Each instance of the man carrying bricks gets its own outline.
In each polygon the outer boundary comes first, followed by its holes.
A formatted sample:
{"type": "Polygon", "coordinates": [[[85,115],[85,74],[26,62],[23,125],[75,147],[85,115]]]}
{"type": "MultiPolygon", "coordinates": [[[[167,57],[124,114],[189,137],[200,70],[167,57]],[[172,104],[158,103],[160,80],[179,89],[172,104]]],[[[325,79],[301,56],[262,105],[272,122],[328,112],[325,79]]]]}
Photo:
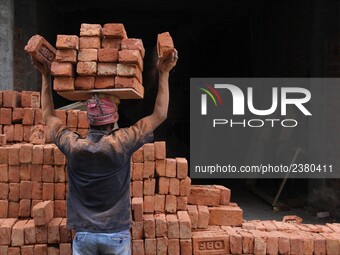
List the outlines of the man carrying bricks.
{"type": "Polygon", "coordinates": [[[170,71],[176,64],[178,57],[177,51],[175,49],[168,59],[159,58],[157,65],[159,76],[158,92],[153,113],[137,122],[133,126],[112,131],[114,124],[118,119],[117,104],[109,98],[97,96],[88,101],[88,115],[90,123],[90,130],[86,138],[82,139],[78,134],[70,131],[55,114],[53,102],[49,65],[41,64],[33,60],[36,67],[42,74],[42,89],[41,96],[43,117],[51,132],[53,141],[66,156],[68,161],[68,183],[67,214],[68,226],[77,232],[73,241],[73,255],[86,254],[92,255],[97,254],[130,254],[130,229],[131,225],[130,204],[130,158],[133,152],[153,138],[153,132],[167,117],[169,98],[168,80],[170,71]]]}

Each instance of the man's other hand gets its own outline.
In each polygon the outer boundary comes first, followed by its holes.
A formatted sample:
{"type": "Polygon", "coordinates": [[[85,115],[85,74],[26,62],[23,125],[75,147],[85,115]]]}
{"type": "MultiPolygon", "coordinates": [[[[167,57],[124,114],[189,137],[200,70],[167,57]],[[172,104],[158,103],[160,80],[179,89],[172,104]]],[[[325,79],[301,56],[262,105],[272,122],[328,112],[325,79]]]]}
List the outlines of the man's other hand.
{"type": "Polygon", "coordinates": [[[178,53],[176,49],[174,49],[174,51],[169,58],[165,59],[159,58],[157,63],[157,67],[160,73],[161,72],[170,72],[171,69],[176,65],[178,58],[178,53]]]}
{"type": "Polygon", "coordinates": [[[41,63],[36,60],[35,59],[31,57],[32,62],[37,70],[44,76],[46,76],[50,75],[51,71],[47,63],[41,63]]]}

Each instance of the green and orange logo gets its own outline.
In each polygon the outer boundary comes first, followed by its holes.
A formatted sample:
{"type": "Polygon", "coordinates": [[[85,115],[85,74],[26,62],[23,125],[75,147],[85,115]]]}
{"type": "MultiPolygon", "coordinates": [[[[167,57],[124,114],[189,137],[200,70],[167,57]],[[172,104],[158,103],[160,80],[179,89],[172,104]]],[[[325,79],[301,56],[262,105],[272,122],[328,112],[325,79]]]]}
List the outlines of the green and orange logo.
{"type": "Polygon", "coordinates": [[[211,98],[216,108],[217,106],[217,100],[222,107],[223,102],[220,95],[218,93],[212,86],[208,85],[206,85],[206,88],[204,88],[200,87],[199,89],[204,92],[207,93],[201,95],[202,104],[201,105],[201,113],[202,115],[206,115],[207,113],[207,95],[211,98]]]}

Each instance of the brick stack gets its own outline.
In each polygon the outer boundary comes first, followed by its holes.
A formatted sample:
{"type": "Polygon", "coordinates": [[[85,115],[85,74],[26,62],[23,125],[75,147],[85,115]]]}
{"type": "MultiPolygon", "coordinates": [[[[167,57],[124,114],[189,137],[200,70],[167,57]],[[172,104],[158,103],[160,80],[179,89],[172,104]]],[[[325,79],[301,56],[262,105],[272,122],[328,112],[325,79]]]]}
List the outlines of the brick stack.
{"type": "Polygon", "coordinates": [[[128,38],[123,24],[115,23],[108,23],[103,26],[96,24],[81,24],[80,33],[80,37],[73,35],[58,35],[56,45],[57,50],[55,60],[52,64],[51,71],[55,77],[54,84],[54,90],[59,91],[85,90],[100,89],[123,88],[132,88],[142,95],[145,93],[142,84],[143,59],[145,54],[145,50],[141,39],[128,38]]]}
{"type": "MultiPolygon", "coordinates": [[[[40,105],[40,92],[30,91],[16,92],[18,91],[0,91],[0,132],[1,136],[0,143],[2,145],[14,143],[27,142],[34,144],[40,144],[51,143],[50,132],[44,122],[40,105]]],[[[56,114],[62,121],[65,125],[69,126],[72,131],[76,131],[83,136],[87,134],[89,126],[87,118],[87,111],[71,110],[55,110],[56,114]]]]}
{"type": "Polygon", "coordinates": [[[131,190],[133,219],[132,236],[132,254],[191,254],[191,221],[187,209],[187,204],[191,181],[188,175],[188,165],[186,159],[182,158],[166,158],[165,142],[157,142],[146,144],[132,155],[131,175],[131,190]]]}

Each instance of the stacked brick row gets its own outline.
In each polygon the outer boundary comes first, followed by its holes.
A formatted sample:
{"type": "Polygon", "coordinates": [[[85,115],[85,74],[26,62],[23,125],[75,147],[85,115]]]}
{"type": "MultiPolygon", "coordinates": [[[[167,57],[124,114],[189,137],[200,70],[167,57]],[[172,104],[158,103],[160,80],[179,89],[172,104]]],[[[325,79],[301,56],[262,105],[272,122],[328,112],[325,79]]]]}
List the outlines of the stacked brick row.
{"type": "Polygon", "coordinates": [[[333,254],[339,254],[340,248],[340,224],[329,224],[323,225],[301,224],[287,223],[275,221],[253,221],[251,222],[244,222],[241,227],[221,226],[210,226],[204,230],[194,231],[192,235],[193,251],[193,255],[218,254],[258,254],[262,255],[291,254],[306,254],[310,255],[333,254]]]}
{"type": "Polygon", "coordinates": [[[83,23],[80,29],[80,37],[73,35],[58,35],[56,43],[56,57],[51,67],[52,74],[55,76],[54,83],[54,90],[59,91],[86,90],[99,89],[124,88],[133,88],[143,96],[144,90],[142,83],[143,59],[145,54],[145,50],[141,39],[128,38],[123,24],[115,23],[109,23],[102,26],[98,24],[87,24],[83,23]]]}
{"type": "Polygon", "coordinates": [[[157,142],[146,144],[133,154],[131,168],[131,191],[133,222],[132,231],[132,254],[192,254],[191,235],[191,221],[187,209],[187,205],[191,181],[188,175],[188,165],[186,159],[182,158],[166,158],[165,142],[157,142]]]}
{"type": "Polygon", "coordinates": [[[203,229],[209,226],[241,226],[243,219],[243,212],[241,208],[236,204],[230,202],[231,194],[230,189],[220,185],[192,185],[190,188],[190,194],[188,198],[188,210],[192,223],[192,228],[201,228],[203,229]]]}
{"type": "MultiPolygon", "coordinates": [[[[42,111],[40,107],[40,92],[30,91],[16,92],[18,91],[0,91],[0,144],[26,142],[34,144],[40,144],[51,143],[50,132],[45,124],[42,115],[42,111]]],[[[87,134],[89,126],[87,118],[87,111],[71,110],[56,110],[56,115],[62,120],[63,124],[68,126],[72,131],[76,131],[83,136],[87,134]]]]}

